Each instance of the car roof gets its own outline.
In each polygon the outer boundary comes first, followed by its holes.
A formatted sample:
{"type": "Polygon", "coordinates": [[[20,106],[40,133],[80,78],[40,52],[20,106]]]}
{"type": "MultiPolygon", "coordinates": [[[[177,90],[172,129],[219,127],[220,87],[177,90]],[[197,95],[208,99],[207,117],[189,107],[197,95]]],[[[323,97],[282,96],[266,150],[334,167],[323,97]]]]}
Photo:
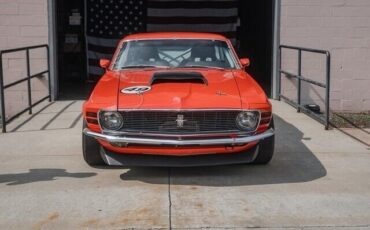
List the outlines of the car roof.
{"type": "Polygon", "coordinates": [[[225,41],[228,39],[223,36],[218,34],[210,33],[185,32],[151,32],[147,33],[141,33],[129,35],[124,38],[123,37],[123,41],[134,40],[149,40],[154,39],[152,40],[159,39],[199,39],[216,40],[220,40],[225,41]]]}

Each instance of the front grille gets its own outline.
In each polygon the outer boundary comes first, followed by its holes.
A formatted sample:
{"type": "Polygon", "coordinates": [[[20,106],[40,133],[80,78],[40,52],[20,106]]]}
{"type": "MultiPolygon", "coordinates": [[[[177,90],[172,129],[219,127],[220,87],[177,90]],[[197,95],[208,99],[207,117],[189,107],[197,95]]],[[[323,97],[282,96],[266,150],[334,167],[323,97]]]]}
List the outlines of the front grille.
{"type": "Polygon", "coordinates": [[[237,114],[238,116],[239,111],[126,111],[122,113],[124,120],[123,128],[119,131],[130,132],[159,133],[162,134],[188,134],[211,133],[233,132],[237,132],[241,131],[237,127],[235,121],[237,114]]]}

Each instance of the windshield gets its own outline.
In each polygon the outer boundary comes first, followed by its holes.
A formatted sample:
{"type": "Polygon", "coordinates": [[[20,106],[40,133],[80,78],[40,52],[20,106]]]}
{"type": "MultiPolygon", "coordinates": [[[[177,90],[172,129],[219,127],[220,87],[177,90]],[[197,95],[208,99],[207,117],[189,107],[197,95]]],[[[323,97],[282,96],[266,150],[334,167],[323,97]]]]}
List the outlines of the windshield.
{"type": "Polygon", "coordinates": [[[145,40],[129,41],[124,44],[119,53],[113,66],[115,70],[120,69],[153,67],[172,68],[212,68],[233,69],[237,67],[234,54],[226,42],[222,41],[206,40],[196,40],[182,39],[172,40],[169,39],[165,40],[145,40]]]}

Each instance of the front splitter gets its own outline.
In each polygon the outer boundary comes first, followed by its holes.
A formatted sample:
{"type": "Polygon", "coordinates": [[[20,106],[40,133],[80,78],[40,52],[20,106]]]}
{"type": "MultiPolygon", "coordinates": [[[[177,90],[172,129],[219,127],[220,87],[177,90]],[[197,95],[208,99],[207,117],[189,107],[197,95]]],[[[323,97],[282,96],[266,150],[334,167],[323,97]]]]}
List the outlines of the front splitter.
{"type": "Polygon", "coordinates": [[[190,167],[209,166],[230,165],[235,164],[250,163],[254,161],[258,154],[259,147],[258,145],[250,149],[241,153],[215,154],[185,156],[146,155],[147,154],[120,154],[112,152],[102,147],[101,150],[101,155],[106,164],[112,166],[135,167],[190,167]]]}

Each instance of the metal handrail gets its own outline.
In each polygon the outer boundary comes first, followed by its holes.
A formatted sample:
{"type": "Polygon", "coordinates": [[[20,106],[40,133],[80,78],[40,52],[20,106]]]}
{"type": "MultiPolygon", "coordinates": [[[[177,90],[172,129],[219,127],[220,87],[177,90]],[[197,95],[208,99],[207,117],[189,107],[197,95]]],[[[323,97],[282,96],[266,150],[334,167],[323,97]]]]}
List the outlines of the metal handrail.
{"type": "Polygon", "coordinates": [[[50,72],[50,61],[49,46],[46,44],[42,44],[44,45],[31,46],[12,49],[4,50],[0,51],[0,100],[1,100],[0,104],[2,127],[2,132],[6,133],[7,129],[6,128],[7,124],[9,123],[19,116],[28,111],[29,111],[29,114],[32,114],[32,108],[47,99],[51,100],[51,95],[50,72]],[[4,85],[3,57],[4,54],[12,53],[21,51],[26,51],[27,71],[27,77],[21,79],[11,83],[4,85]],[[4,90],[24,82],[27,81],[28,97],[28,107],[20,112],[7,119],[6,118],[4,90]],[[47,70],[31,75],[30,56],[30,50],[38,49],[40,48],[45,48],[47,52],[47,70]],[[48,75],[48,95],[34,103],[32,102],[31,79],[42,76],[47,73],[48,75]]]}
{"type": "Polygon", "coordinates": [[[328,130],[330,125],[330,79],[331,71],[330,73],[331,63],[331,55],[329,51],[325,50],[314,49],[301,47],[292,46],[284,45],[280,45],[279,48],[280,61],[279,66],[279,74],[278,95],[278,99],[282,98],[292,105],[297,108],[297,113],[302,111],[316,119],[325,125],[325,129],[328,130]],[[324,88],[326,90],[325,99],[325,118],[305,108],[301,103],[301,95],[302,81],[324,88]],[[326,79],[325,83],[319,82],[302,76],[302,52],[317,53],[326,55],[326,79]],[[289,49],[298,51],[298,74],[291,73],[282,69],[282,49],[289,49]],[[297,103],[285,96],[281,92],[281,79],[282,75],[296,78],[298,80],[297,93],[297,103]]]}

